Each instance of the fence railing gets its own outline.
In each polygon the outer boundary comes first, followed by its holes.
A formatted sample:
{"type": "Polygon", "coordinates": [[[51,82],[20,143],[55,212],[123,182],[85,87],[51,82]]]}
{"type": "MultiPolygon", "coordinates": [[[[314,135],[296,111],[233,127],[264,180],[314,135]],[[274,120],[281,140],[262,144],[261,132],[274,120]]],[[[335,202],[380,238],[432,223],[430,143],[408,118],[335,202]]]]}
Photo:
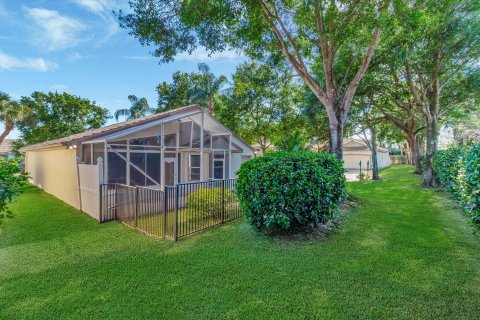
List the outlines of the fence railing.
{"type": "Polygon", "coordinates": [[[228,179],[204,182],[186,183],[170,187],[165,187],[163,191],[157,189],[141,187],[135,187],[119,184],[101,184],[101,214],[100,218],[101,222],[112,220],[117,220],[129,226],[151,235],[162,238],[174,240],[240,217],[242,214],[238,204],[235,188],[236,184],[236,179],[228,179]]]}

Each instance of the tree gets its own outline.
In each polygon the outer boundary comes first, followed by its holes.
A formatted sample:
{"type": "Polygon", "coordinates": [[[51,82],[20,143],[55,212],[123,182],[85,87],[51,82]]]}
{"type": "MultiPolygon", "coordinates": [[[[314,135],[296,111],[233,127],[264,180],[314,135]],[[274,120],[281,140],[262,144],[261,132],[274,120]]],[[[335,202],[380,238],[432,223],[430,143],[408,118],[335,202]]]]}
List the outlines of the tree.
{"type": "Polygon", "coordinates": [[[297,125],[291,124],[298,119],[294,108],[298,103],[298,87],[291,82],[291,74],[286,70],[279,67],[273,67],[267,64],[260,64],[256,62],[240,64],[233,76],[233,86],[228,90],[229,94],[222,99],[222,103],[219,107],[216,116],[230,128],[236,130],[242,138],[251,143],[257,143],[264,152],[284,133],[297,125]]]}
{"type": "Polygon", "coordinates": [[[408,162],[417,166],[415,171],[418,175],[422,173],[421,161],[422,155],[421,149],[422,137],[421,132],[425,129],[424,120],[421,114],[414,104],[413,98],[404,79],[398,72],[398,60],[382,52],[376,56],[380,63],[372,65],[370,75],[364,81],[365,87],[369,91],[368,95],[374,99],[375,106],[385,119],[401,130],[405,137],[408,147],[408,162]]]}
{"type": "Polygon", "coordinates": [[[17,160],[9,159],[0,159],[0,219],[6,216],[10,218],[13,214],[8,208],[8,204],[14,200],[22,191],[22,186],[26,184],[28,179],[28,175],[20,172],[17,160]]]}
{"type": "Polygon", "coordinates": [[[158,94],[158,99],[157,112],[161,112],[169,110],[188,105],[192,103],[191,93],[191,89],[193,84],[192,74],[184,72],[176,71],[172,76],[173,81],[170,83],[164,82],[158,85],[156,89],[158,94]]]}
{"type": "Polygon", "coordinates": [[[4,122],[5,126],[5,129],[0,136],[0,145],[3,141],[10,133],[13,130],[16,123],[24,119],[29,115],[29,111],[24,105],[13,100],[6,93],[0,92],[0,122],[4,122]]]}
{"type": "Polygon", "coordinates": [[[132,12],[127,14],[119,11],[120,26],[129,29],[131,34],[143,44],[158,46],[153,53],[163,62],[173,61],[176,54],[186,51],[190,53],[199,45],[203,46],[211,53],[224,50],[228,47],[236,48],[253,58],[267,56],[280,57],[286,61],[325,108],[328,114],[330,151],[338,158],[342,158],[343,150],[343,131],[355,92],[369,65],[381,33],[379,28],[386,12],[388,12],[390,1],[358,1],[344,2],[321,0],[304,1],[296,0],[230,0],[218,1],[212,0],[198,1],[140,0],[131,0],[130,5],[132,12]]]}
{"type": "Polygon", "coordinates": [[[103,126],[110,116],[108,110],[97,105],[95,102],[66,93],[50,93],[35,92],[30,96],[21,98],[20,103],[24,104],[30,113],[29,117],[19,122],[17,127],[25,144],[29,145],[78,133],[103,126]]]}
{"type": "Polygon", "coordinates": [[[402,63],[401,71],[417,109],[421,112],[425,120],[426,132],[426,146],[424,179],[423,184],[428,187],[437,186],[437,181],[432,166],[432,159],[438,148],[439,122],[447,113],[478,92],[478,82],[469,80],[478,77],[478,60],[480,53],[480,22],[478,18],[478,11],[479,5],[477,0],[465,0],[461,1],[451,0],[438,1],[430,0],[411,1],[397,12],[402,28],[411,32],[404,32],[395,39],[396,46],[392,51],[402,63]]]}
{"type": "Polygon", "coordinates": [[[208,108],[209,113],[213,115],[214,114],[215,104],[222,92],[222,87],[228,83],[228,79],[223,75],[216,77],[210,70],[209,66],[204,63],[199,63],[198,68],[200,73],[194,79],[193,85],[190,90],[191,94],[190,95],[193,102],[198,103],[202,105],[206,104],[208,108]]]}
{"type": "Polygon", "coordinates": [[[307,149],[306,146],[306,141],[302,134],[299,130],[293,130],[295,131],[291,131],[283,132],[280,138],[276,144],[278,150],[283,151],[303,151],[307,149]]]}
{"type": "Polygon", "coordinates": [[[129,95],[128,98],[131,104],[131,107],[127,109],[120,109],[115,112],[114,116],[117,122],[120,117],[126,117],[126,121],[127,120],[137,119],[148,115],[155,112],[155,109],[151,108],[150,107],[146,98],[139,98],[134,95],[129,95]]]}

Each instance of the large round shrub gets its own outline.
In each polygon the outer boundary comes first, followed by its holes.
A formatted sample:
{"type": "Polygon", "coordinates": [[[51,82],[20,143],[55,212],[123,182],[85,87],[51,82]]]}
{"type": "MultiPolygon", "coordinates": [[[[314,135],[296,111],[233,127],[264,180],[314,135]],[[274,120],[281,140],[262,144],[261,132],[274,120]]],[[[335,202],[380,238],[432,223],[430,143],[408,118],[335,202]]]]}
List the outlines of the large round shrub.
{"type": "Polygon", "coordinates": [[[242,164],[238,173],[237,192],[241,207],[248,220],[255,228],[268,232],[293,229],[299,227],[328,220],[331,210],[336,207],[344,193],[345,185],[344,169],[341,162],[331,155],[326,153],[315,153],[307,151],[296,151],[290,152],[282,151],[269,153],[264,156],[252,159],[242,164]]]}

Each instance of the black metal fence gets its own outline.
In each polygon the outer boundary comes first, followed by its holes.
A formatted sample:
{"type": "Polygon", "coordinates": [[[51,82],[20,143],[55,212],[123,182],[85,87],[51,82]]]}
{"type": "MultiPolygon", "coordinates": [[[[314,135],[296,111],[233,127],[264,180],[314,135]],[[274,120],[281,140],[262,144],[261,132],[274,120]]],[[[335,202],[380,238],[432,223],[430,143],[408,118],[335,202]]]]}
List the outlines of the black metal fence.
{"type": "Polygon", "coordinates": [[[174,240],[240,217],[242,214],[238,204],[235,188],[236,184],[236,179],[226,179],[213,181],[179,184],[172,187],[166,187],[162,190],[142,187],[135,187],[119,184],[107,184],[101,185],[101,213],[100,218],[101,222],[113,220],[117,220],[129,226],[148,234],[158,237],[174,240]]]}

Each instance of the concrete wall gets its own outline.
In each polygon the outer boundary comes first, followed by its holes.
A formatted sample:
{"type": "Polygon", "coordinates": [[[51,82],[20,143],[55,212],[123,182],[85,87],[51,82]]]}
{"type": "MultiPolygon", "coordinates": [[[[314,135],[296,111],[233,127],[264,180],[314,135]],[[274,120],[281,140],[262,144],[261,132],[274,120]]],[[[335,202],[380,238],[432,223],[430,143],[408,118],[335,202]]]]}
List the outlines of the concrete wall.
{"type": "Polygon", "coordinates": [[[76,208],[80,209],[78,183],[78,178],[76,160],[76,150],[72,149],[70,150],[63,147],[34,151],[27,151],[25,159],[25,169],[30,175],[31,179],[31,183],[56,197],[70,205],[76,208]]]}

